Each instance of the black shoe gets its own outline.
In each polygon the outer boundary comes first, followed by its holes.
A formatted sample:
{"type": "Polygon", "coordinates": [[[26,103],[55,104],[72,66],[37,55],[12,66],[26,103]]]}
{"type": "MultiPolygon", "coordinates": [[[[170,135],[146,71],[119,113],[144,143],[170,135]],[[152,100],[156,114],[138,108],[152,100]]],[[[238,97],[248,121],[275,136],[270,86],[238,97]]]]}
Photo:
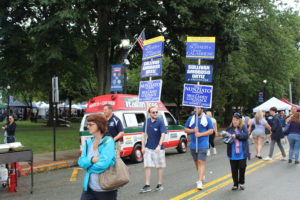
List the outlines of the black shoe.
{"type": "Polygon", "coordinates": [[[142,193],[144,193],[152,191],[152,188],[151,190],[150,185],[146,185],[139,191],[142,193]]]}
{"type": "Polygon", "coordinates": [[[162,191],[164,188],[162,184],[158,184],[155,189],[155,191],[162,191]]]}
{"type": "Polygon", "coordinates": [[[258,159],[262,159],[262,156],[257,156],[258,159]]]}
{"type": "Polygon", "coordinates": [[[295,164],[299,164],[299,161],[295,161],[295,164]]]}
{"type": "Polygon", "coordinates": [[[289,158],[288,163],[292,163],[292,160],[290,159],[289,158]]]}

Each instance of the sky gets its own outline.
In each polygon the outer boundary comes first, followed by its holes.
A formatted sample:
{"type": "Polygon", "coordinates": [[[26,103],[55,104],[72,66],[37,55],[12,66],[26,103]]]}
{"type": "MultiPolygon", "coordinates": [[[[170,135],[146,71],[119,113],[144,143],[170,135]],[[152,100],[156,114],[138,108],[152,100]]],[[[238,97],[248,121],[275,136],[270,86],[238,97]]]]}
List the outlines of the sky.
{"type": "Polygon", "coordinates": [[[289,7],[293,7],[295,10],[300,11],[300,1],[298,0],[299,1],[295,0],[297,1],[293,0],[281,0],[282,2],[287,3],[288,8],[289,7]]]}

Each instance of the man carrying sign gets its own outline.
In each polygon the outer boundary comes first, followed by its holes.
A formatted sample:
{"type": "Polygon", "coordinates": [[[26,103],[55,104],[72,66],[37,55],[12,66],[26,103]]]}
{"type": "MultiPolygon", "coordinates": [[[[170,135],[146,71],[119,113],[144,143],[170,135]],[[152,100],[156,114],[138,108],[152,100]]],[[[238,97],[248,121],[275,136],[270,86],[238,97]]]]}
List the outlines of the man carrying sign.
{"type": "Polygon", "coordinates": [[[142,134],[142,152],[144,155],[144,163],[146,182],[145,186],[141,190],[141,192],[148,192],[152,190],[150,187],[151,168],[157,168],[158,179],[158,183],[155,189],[157,191],[163,190],[162,182],[163,180],[163,170],[166,166],[165,153],[163,142],[167,131],[163,121],[158,117],[158,111],[156,107],[150,107],[148,111],[150,113],[150,117],[144,124],[143,132],[147,134],[147,141],[145,146],[145,134],[142,134]]]}
{"type": "Polygon", "coordinates": [[[197,174],[198,178],[196,184],[198,189],[201,190],[203,189],[202,183],[204,174],[205,174],[205,162],[207,157],[207,153],[209,146],[209,135],[213,134],[214,127],[213,126],[211,119],[205,115],[203,107],[199,108],[198,118],[196,118],[196,115],[190,116],[187,121],[185,127],[185,132],[190,135],[191,140],[190,143],[190,148],[193,159],[197,170],[197,174]],[[198,146],[196,146],[196,137],[198,141],[198,146]],[[198,119],[198,122],[195,120],[198,119]],[[196,128],[196,123],[197,123],[197,127],[196,128]]]}

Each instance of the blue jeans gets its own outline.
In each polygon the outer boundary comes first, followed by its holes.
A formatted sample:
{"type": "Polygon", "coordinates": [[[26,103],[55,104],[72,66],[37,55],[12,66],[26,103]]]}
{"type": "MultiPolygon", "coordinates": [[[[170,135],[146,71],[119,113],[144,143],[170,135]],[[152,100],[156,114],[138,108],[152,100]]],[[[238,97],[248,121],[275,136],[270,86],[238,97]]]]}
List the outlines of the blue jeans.
{"type": "Polygon", "coordinates": [[[295,153],[295,160],[297,161],[299,160],[300,144],[300,134],[294,134],[292,133],[288,135],[288,139],[290,146],[289,155],[289,159],[292,160],[293,153],[295,153]]]}

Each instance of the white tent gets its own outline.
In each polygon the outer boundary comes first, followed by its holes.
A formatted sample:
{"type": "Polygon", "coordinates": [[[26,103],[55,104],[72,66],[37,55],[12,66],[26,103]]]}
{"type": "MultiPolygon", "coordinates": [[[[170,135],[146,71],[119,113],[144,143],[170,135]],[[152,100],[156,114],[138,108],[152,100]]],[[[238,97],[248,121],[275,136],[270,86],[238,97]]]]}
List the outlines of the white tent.
{"type": "Polygon", "coordinates": [[[272,107],[276,107],[278,111],[279,110],[290,110],[292,106],[274,97],[272,97],[272,98],[262,104],[258,106],[253,109],[253,112],[257,112],[259,110],[266,111],[270,111],[268,110],[272,107]]]}

